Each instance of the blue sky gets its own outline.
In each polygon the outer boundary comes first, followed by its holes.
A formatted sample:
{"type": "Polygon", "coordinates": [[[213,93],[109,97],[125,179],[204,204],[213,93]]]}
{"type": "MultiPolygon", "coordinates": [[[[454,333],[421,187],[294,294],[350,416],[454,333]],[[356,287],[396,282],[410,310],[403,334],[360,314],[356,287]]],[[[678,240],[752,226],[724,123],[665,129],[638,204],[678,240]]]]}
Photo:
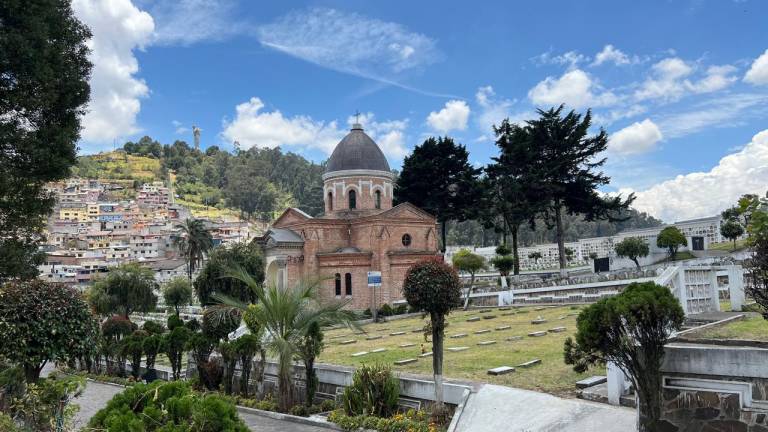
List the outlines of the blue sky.
{"type": "Polygon", "coordinates": [[[506,117],[519,122],[533,116],[537,107],[547,108],[562,103],[581,112],[593,108],[596,129],[603,126],[611,135],[606,171],[614,180],[606,192],[637,192],[636,207],[669,221],[714,214],[744,192],[764,193],[768,183],[768,130],[768,90],[768,3],[760,1],[691,1],[477,2],[417,1],[363,2],[341,1],[281,2],[106,0],[73,0],[74,12],[93,29],[93,100],[85,117],[81,153],[104,150],[147,134],[165,143],[180,139],[192,142],[191,125],[202,128],[202,147],[213,145],[231,148],[235,139],[242,146],[280,147],[322,162],[348,127],[353,114],[359,109],[363,125],[382,147],[394,168],[399,168],[404,155],[428,135],[448,134],[468,147],[473,163],[485,164],[495,152],[490,125],[506,117]]]}

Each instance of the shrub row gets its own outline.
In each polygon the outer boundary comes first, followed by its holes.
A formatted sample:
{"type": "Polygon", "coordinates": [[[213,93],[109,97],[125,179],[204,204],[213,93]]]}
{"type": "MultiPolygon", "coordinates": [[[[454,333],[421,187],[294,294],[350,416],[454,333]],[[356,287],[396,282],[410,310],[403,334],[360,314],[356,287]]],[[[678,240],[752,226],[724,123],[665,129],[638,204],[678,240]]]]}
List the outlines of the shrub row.
{"type": "Polygon", "coordinates": [[[345,431],[372,430],[380,432],[436,432],[440,430],[436,424],[429,423],[427,414],[422,411],[409,410],[406,414],[396,414],[391,417],[381,417],[361,415],[353,416],[346,415],[344,411],[340,409],[331,412],[328,417],[328,420],[336,424],[345,431]]]}

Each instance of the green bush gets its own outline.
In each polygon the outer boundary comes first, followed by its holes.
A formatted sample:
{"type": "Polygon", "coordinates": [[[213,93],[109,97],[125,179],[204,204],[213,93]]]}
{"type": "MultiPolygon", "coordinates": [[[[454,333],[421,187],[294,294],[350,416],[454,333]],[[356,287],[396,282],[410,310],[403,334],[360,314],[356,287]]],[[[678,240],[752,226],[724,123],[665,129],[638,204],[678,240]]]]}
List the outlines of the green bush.
{"type": "Polygon", "coordinates": [[[407,313],[408,309],[408,305],[406,304],[400,304],[394,308],[394,313],[397,315],[401,315],[407,313]]]}
{"type": "Polygon", "coordinates": [[[142,325],[142,329],[151,335],[159,334],[163,334],[166,330],[164,326],[160,323],[154,321],[148,320],[142,325]]]}
{"type": "Polygon", "coordinates": [[[6,414],[0,412],[0,430],[7,432],[22,432],[21,428],[18,428],[12,418],[6,414]]]}
{"type": "Polygon", "coordinates": [[[411,410],[405,414],[397,414],[388,418],[362,415],[354,416],[347,416],[342,409],[331,412],[328,417],[329,421],[336,424],[345,431],[372,430],[383,432],[434,432],[438,430],[435,426],[429,424],[426,413],[422,411],[415,411],[411,410]]]}
{"type": "Polygon", "coordinates": [[[305,405],[301,404],[292,407],[290,411],[291,414],[296,416],[307,417],[309,414],[309,410],[305,405]]]}
{"type": "Polygon", "coordinates": [[[321,402],[320,405],[321,412],[326,412],[335,410],[337,407],[335,401],[327,399],[321,402]]]}
{"type": "Polygon", "coordinates": [[[169,316],[167,322],[167,326],[169,331],[173,331],[175,328],[183,326],[184,324],[183,320],[177,315],[174,314],[169,316]]]}
{"type": "Polygon", "coordinates": [[[354,372],[352,385],[346,388],[343,394],[343,407],[348,415],[372,415],[380,417],[387,417],[396,411],[399,394],[399,383],[393,376],[389,367],[381,364],[363,365],[354,372]]]}
{"type": "Polygon", "coordinates": [[[390,316],[394,314],[392,307],[388,304],[384,304],[379,310],[379,314],[383,316],[390,316]]]}
{"type": "Polygon", "coordinates": [[[137,384],[116,395],[105,408],[96,413],[87,426],[98,430],[121,431],[131,432],[135,431],[190,432],[247,432],[249,428],[239,419],[235,405],[231,401],[216,395],[201,395],[194,393],[188,383],[178,381],[169,383],[157,381],[151,384],[137,384]]]}

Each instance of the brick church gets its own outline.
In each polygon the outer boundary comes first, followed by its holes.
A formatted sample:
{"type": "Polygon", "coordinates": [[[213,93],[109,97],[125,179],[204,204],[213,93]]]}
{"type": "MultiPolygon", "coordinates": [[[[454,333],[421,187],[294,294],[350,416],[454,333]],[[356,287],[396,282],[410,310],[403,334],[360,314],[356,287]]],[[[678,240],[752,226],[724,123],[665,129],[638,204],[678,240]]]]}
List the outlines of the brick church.
{"type": "Polygon", "coordinates": [[[326,299],[350,299],[353,310],[403,301],[402,285],[407,269],[413,264],[427,258],[439,256],[435,217],[406,202],[393,207],[393,175],[386,159],[378,145],[365,133],[360,124],[354,124],[350,132],[339,142],[328,161],[323,177],[324,215],[313,217],[296,208],[288,208],[264,235],[257,239],[265,253],[267,283],[274,283],[281,287],[291,286],[302,278],[323,277],[320,296],[326,299]],[[381,288],[372,289],[367,286],[368,271],[381,271],[381,288]]]}

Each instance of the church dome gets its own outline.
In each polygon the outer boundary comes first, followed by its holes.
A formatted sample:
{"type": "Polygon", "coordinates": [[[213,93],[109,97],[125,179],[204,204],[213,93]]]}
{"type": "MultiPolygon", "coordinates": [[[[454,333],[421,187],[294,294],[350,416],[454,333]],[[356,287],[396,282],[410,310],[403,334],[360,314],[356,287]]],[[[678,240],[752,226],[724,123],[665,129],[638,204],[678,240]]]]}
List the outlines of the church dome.
{"type": "Polygon", "coordinates": [[[381,150],[375,142],[363,130],[362,126],[356,123],[352,127],[351,131],[338,143],[327,163],[325,172],[328,173],[337,171],[354,170],[370,170],[390,172],[390,168],[386,158],[381,150]]]}

